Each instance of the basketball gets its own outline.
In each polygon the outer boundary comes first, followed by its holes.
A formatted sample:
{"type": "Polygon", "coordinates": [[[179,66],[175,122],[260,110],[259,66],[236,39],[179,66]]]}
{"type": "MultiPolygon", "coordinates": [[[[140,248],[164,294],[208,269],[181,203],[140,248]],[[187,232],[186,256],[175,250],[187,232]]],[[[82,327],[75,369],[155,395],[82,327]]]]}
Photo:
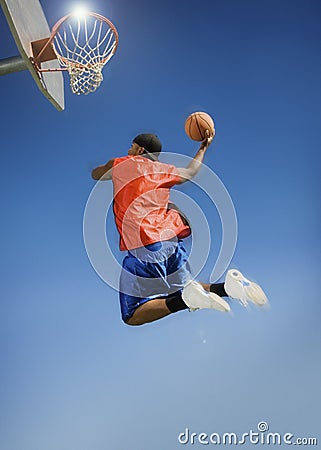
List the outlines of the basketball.
{"type": "Polygon", "coordinates": [[[185,131],[188,137],[189,137],[193,140],[198,141],[203,141],[206,137],[206,130],[209,130],[211,136],[215,134],[214,123],[212,117],[208,114],[204,112],[195,112],[188,116],[185,122],[185,131]]]}

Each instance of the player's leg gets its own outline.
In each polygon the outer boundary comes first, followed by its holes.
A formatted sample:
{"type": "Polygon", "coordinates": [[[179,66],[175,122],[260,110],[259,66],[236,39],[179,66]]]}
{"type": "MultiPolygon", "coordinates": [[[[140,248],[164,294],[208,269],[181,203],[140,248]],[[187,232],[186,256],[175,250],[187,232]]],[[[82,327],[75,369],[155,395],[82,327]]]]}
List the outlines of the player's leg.
{"type": "Polygon", "coordinates": [[[158,320],[171,314],[189,308],[183,300],[181,292],[179,290],[178,292],[171,294],[164,298],[152,299],[147,301],[138,307],[130,318],[125,322],[129,325],[141,325],[145,323],[149,323],[158,320]]]}
{"type": "Polygon", "coordinates": [[[223,312],[227,312],[231,310],[227,302],[214,293],[208,292],[201,286],[201,284],[191,280],[183,289],[184,290],[169,295],[165,298],[151,299],[146,301],[135,309],[131,316],[125,320],[126,324],[131,325],[141,325],[155,321],[167,316],[170,314],[187,309],[193,310],[202,309],[214,309],[223,312]]]}
{"type": "Polygon", "coordinates": [[[126,322],[128,325],[137,326],[152,322],[158,320],[171,314],[171,311],[167,308],[166,303],[164,299],[155,299],[147,302],[138,307],[135,311],[132,317],[129,318],[126,322]]]}
{"type": "Polygon", "coordinates": [[[228,297],[228,295],[225,289],[225,283],[207,283],[199,282],[206,291],[214,293],[221,297],[228,297]]]}

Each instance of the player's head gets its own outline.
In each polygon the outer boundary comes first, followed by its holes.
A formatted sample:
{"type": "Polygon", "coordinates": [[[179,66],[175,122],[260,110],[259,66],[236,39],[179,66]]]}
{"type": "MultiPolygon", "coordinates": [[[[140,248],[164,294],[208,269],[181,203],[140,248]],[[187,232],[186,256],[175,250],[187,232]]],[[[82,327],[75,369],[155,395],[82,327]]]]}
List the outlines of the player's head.
{"type": "Polygon", "coordinates": [[[142,153],[146,155],[146,156],[150,155],[152,158],[153,156],[157,159],[162,149],[162,146],[160,141],[156,135],[147,133],[142,133],[144,134],[140,134],[133,139],[133,142],[140,146],[140,147],[144,148],[144,152],[142,153]]]}

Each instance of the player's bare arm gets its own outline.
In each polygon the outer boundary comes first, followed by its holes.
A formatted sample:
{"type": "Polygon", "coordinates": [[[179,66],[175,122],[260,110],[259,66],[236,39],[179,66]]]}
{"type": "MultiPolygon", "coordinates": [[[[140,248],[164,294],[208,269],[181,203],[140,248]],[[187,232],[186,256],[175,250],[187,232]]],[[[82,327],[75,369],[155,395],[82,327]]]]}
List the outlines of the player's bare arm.
{"type": "Polygon", "coordinates": [[[203,161],[206,151],[210,145],[214,137],[215,133],[211,135],[207,129],[206,135],[208,136],[202,142],[199,149],[192,160],[186,168],[178,168],[179,175],[181,176],[181,180],[179,184],[181,184],[192,179],[199,171],[203,161]]]}
{"type": "Polygon", "coordinates": [[[106,164],[102,165],[99,166],[94,169],[93,169],[91,174],[93,179],[96,180],[110,180],[112,177],[112,169],[114,161],[114,159],[110,159],[106,164]]]}
{"type": "MultiPolygon", "coordinates": [[[[92,178],[96,180],[111,180],[112,178],[112,169],[115,159],[116,158],[113,158],[103,165],[101,165],[92,170],[92,178]]],[[[144,147],[141,146],[134,142],[132,142],[132,144],[129,150],[128,151],[128,155],[131,156],[135,156],[143,154],[145,150],[144,147]]]]}

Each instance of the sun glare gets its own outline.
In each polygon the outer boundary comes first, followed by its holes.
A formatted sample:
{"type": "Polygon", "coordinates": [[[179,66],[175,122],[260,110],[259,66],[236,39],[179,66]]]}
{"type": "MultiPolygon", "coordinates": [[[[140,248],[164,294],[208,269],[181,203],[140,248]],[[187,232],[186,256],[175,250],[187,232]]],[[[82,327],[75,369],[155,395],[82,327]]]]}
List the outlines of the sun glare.
{"type": "Polygon", "coordinates": [[[73,9],[72,14],[76,17],[80,19],[85,17],[88,12],[88,10],[85,6],[79,5],[73,9]]]}

